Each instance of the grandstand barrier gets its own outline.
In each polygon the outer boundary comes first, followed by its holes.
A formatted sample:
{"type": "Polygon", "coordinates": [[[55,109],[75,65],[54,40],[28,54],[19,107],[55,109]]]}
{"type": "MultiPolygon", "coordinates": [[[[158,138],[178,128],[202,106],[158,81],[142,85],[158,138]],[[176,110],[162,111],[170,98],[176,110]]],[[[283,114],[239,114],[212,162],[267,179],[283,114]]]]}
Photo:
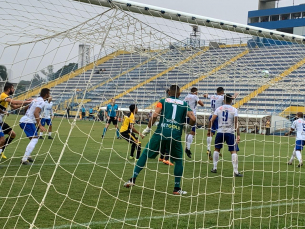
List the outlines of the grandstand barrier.
{"type": "Polygon", "coordinates": [[[275,84],[280,81],[291,73],[305,64],[305,58],[303,59],[280,74],[279,76],[272,79],[266,84],[262,86],[248,95],[244,97],[244,98],[233,105],[235,108],[239,108],[244,104],[248,102],[253,98],[254,98],[259,94],[263,92],[275,84]]]}
{"type": "Polygon", "coordinates": [[[271,124],[270,133],[274,135],[283,135],[288,132],[291,126],[292,122],[289,120],[278,115],[272,115],[271,118],[271,124]]]}
{"type": "Polygon", "coordinates": [[[35,96],[39,93],[42,88],[50,88],[54,87],[59,84],[63,83],[87,71],[92,69],[96,66],[101,64],[122,54],[127,54],[128,52],[120,50],[118,50],[104,57],[100,58],[100,59],[85,66],[81,68],[71,72],[59,78],[39,86],[33,89],[27,91],[27,92],[20,95],[14,98],[14,99],[19,100],[24,100],[31,97],[35,96]]]}

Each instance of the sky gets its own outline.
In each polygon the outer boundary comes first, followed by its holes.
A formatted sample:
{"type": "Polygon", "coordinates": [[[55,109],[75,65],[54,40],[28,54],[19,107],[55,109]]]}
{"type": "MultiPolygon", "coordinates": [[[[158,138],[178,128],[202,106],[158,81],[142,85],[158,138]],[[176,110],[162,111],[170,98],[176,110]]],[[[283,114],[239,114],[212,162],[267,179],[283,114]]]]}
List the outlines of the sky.
{"type": "MultiPolygon", "coordinates": [[[[69,38],[62,41],[56,38],[46,40],[36,44],[36,43],[6,48],[3,44],[8,41],[15,43],[22,43],[43,38],[43,36],[37,37],[36,34],[43,34],[47,36],[67,30],[99,14],[101,8],[96,6],[89,6],[65,0],[22,0],[22,4],[17,0],[0,0],[0,5],[4,5],[3,12],[9,14],[14,21],[13,23],[6,19],[0,8],[0,21],[4,22],[4,25],[10,26],[10,36],[0,36],[0,65],[5,64],[11,68],[14,74],[15,82],[21,79],[28,80],[32,78],[33,74],[37,72],[41,75],[40,70],[46,67],[50,64],[54,65],[55,71],[64,65],[70,62],[77,62],[78,48],[78,42],[70,38],[74,35],[69,33],[69,38]],[[22,15],[31,22],[24,25],[22,15]],[[58,46],[59,42],[61,46],[58,46]],[[63,53],[58,52],[59,50],[63,53]],[[13,9],[18,9],[19,11],[13,9]]],[[[245,24],[247,23],[247,19],[248,11],[257,10],[258,6],[258,0],[153,0],[133,0],[133,1],[184,12],[245,24]]],[[[279,2],[279,7],[297,5],[305,2],[305,0],[283,0],[279,2]]],[[[180,39],[189,34],[190,27],[188,25],[181,29],[181,36],[179,36],[180,31],[174,28],[176,33],[173,37],[177,36],[180,39]]],[[[98,38],[103,37],[103,28],[98,28],[99,20],[97,24],[92,24],[96,29],[98,38]]],[[[170,30],[170,24],[166,29],[159,20],[158,25],[160,29],[170,30]]],[[[149,22],[154,23],[154,19],[149,18],[149,22]]],[[[3,27],[0,25],[0,31],[4,31],[3,27]]],[[[90,33],[91,27],[87,28],[90,33]]],[[[86,33],[83,37],[86,39],[86,33]]],[[[74,32],[78,32],[77,28],[74,32]]]]}

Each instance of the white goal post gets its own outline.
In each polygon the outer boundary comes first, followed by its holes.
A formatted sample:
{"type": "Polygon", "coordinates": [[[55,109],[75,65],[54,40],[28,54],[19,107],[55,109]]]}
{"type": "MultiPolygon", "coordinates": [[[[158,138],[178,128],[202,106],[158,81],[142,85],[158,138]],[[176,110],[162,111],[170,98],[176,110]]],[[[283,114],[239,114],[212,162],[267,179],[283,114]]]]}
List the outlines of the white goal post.
{"type": "Polygon", "coordinates": [[[184,22],[189,24],[198,25],[224,30],[256,36],[285,41],[289,42],[293,42],[303,44],[305,43],[305,38],[302,36],[280,32],[273,30],[266,29],[227,21],[203,16],[169,9],[158,7],[152,5],[139,3],[137,2],[126,0],[72,0],[74,1],[112,8],[115,6],[120,8],[122,10],[146,15],[155,17],[159,17],[180,22],[184,22]]]}

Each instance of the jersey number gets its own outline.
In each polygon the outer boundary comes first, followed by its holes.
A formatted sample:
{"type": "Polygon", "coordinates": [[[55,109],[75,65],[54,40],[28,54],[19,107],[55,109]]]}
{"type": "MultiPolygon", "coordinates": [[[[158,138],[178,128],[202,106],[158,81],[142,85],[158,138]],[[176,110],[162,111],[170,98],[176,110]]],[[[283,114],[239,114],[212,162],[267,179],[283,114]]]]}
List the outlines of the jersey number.
{"type": "Polygon", "coordinates": [[[214,110],[215,109],[215,105],[216,101],[215,100],[211,100],[211,106],[214,110]]]}
{"type": "Polygon", "coordinates": [[[301,124],[303,125],[303,130],[305,133],[305,124],[301,124]]]}
{"type": "Polygon", "coordinates": [[[172,120],[174,120],[176,118],[177,106],[176,104],[172,104],[173,108],[172,115],[172,120]]]}
{"type": "Polygon", "coordinates": [[[223,119],[224,122],[225,120],[225,123],[228,119],[228,111],[223,111],[222,113],[223,119]]]}

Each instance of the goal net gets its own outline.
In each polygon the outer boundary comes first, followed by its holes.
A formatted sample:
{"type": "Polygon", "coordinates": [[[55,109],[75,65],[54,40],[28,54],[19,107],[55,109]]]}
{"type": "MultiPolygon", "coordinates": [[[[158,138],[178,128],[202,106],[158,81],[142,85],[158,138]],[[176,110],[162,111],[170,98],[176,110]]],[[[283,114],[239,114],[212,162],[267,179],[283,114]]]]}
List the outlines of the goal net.
{"type": "MultiPolygon", "coordinates": [[[[31,155],[34,162],[27,165],[19,164],[31,141],[18,125],[27,108],[8,107],[9,115],[3,116],[3,121],[13,129],[4,131],[5,149],[0,160],[0,225],[4,228],[225,228],[304,228],[305,206],[303,169],[298,167],[300,157],[294,153],[296,137],[292,134],[287,135],[297,112],[304,112],[305,92],[305,51],[303,37],[146,5],[128,1],[84,0],[0,0],[1,9],[0,20],[0,68],[2,92],[7,81],[14,84],[15,92],[10,98],[14,101],[25,101],[31,98],[37,98],[42,88],[50,88],[53,106],[52,131],[46,123],[46,132],[42,133],[31,155]],[[179,196],[173,194],[177,173],[177,160],[173,166],[158,157],[148,160],[132,188],[126,189],[124,185],[134,174],[136,154],[130,155],[133,146],[119,136],[115,126],[116,121],[120,132],[128,115],[130,104],[137,104],[134,128],[141,133],[147,127],[148,121],[154,114],[157,101],[168,96],[166,90],[172,85],[179,85],[182,101],[194,87],[198,89],[198,96],[205,106],[197,106],[197,120],[196,133],[190,147],[191,159],[185,154],[187,127],[181,138],[183,171],[180,188],[188,194],[179,196]],[[237,96],[232,104],[238,111],[238,128],[240,132],[238,159],[238,170],[243,177],[234,177],[231,157],[227,144],[223,145],[216,173],[210,173],[214,163],[207,155],[208,146],[207,139],[209,119],[215,104],[203,94],[215,95],[218,87],[223,87],[226,93],[237,96]],[[115,120],[105,129],[108,113],[107,106],[112,103],[113,98],[118,107],[115,120]],[[296,158],[291,160],[293,151],[296,158]]],[[[143,140],[137,134],[143,150],[157,129],[155,124],[143,140]]],[[[215,134],[210,145],[212,159],[215,146],[215,134]]],[[[177,152],[169,150],[169,162],[177,152]]]]}

